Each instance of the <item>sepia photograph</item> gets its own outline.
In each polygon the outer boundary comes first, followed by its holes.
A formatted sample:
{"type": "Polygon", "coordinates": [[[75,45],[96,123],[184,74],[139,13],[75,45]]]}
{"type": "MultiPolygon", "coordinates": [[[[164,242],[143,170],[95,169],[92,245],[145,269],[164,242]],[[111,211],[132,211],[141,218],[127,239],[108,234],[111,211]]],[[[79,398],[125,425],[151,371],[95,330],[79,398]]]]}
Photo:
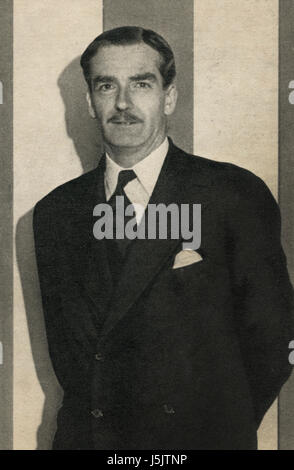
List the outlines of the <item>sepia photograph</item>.
{"type": "Polygon", "coordinates": [[[9,0],[0,0],[0,202],[2,221],[0,231],[0,450],[96,450],[104,463],[134,467],[192,464],[192,450],[294,450],[294,209],[294,0],[9,0]]]}

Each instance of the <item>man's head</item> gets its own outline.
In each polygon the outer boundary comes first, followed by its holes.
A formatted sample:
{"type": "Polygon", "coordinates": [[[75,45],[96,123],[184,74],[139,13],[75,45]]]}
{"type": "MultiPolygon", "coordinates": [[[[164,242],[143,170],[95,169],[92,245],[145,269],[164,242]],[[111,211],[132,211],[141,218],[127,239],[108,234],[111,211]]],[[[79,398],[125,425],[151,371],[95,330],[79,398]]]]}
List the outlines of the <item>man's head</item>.
{"type": "Polygon", "coordinates": [[[145,43],[146,44],[158,52],[160,56],[159,69],[162,76],[164,89],[167,87],[174,81],[176,74],[175,62],[173,53],[169,45],[163,37],[151,30],[147,30],[141,27],[129,26],[125,26],[106,31],[94,39],[83,53],[80,61],[83,72],[90,89],[91,89],[91,79],[90,66],[91,60],[97,53],[101,47],[110,45],[123,46],[141,43],[145,43]]]}
{"type": "Polygon", "coordinates": [[[166,117],[173,112],[176,104],[177,94],[174,82],[176,72],[173,52],[167,42],[159,35],[152,31],[137,27],[123,27],[104,32],[90,44],[81,57],[81,64],[89,89],[87,97],[91,116],[98,118],[106,147],[112,150],[139,151],[143,149],[145,153],[151,151],[160,144],[166,133],[166,117]]]}

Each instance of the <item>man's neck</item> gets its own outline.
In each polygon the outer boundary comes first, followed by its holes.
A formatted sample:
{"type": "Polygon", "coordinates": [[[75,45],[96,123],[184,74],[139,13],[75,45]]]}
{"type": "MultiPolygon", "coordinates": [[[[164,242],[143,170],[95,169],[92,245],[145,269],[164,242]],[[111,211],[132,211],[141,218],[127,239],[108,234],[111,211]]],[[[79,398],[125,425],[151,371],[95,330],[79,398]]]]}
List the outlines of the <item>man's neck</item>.
{"type": "Polygon", "coordinates": [[[157,137],[150,145],[142,147],[113,147],[105,144],[105,150],[112,160],[120,166],[124,168],[131,168],[149,155],[161,145],[167,136],[165,135],[157,137]]]}

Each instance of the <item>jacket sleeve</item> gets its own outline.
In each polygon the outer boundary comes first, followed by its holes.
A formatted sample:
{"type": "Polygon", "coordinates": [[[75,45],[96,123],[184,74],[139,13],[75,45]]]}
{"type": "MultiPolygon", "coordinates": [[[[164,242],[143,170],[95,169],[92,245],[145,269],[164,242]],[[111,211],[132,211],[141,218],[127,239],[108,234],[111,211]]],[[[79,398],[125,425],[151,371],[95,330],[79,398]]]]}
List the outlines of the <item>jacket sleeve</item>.
{"type": "Polygon", "coordinates": [[[278,206],[266,185],[258,178],[249,173],[244,181],[239,184],[232,214],[229,214],[231,229],[230,255],[233,266],[233,278],[236,328],[238,332],[242,355],[251,390],[257,426],[259,425],[265,413],[277,396],[283,384],[291,374],[291,367],[289,361],[289,342],[294,339],[293,291],[289,278],[285,256],[280,242],[280,212],[278,206]]]}
{"type": "Polygon", "coordinates": [[[60,261],[60,248],[53,216],[52,216],[50,206],[41,202],[34,207],[33,221],[33,225],[35,244],[35,250],[44,315],[46,331],[50,356],[57,379],[64,390],[67,388],[70,368],[70,355],[64,328],[62,321],[61,308],[62,271],[60,261]]]}

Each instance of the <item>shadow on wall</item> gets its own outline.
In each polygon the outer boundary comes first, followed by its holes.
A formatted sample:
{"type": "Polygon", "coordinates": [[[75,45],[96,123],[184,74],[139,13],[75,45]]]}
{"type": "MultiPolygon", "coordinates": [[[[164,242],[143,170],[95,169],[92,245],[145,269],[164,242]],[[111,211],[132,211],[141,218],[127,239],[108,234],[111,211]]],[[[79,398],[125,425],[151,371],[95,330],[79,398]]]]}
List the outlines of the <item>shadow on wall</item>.
{"type": "MultiPolygon", "coordinates": [[[[34,248],[32,222],[33,208],[21,217],[17,224],[16,231],[16,254],[18,267],[20,274],[24,299],[33,358],[37,376],[45,398],[41,423],[37,432],[37,450],[44,450],[51,449],[53,439],[56,428],[56,417],[62,401],[62,391],[54,374],[49,357],[39,287],[34,248]]],[[[86,87],[79,63],[79,58],[76,58],[63,70],[57,82],[65,108],[65,118],[67,134],[73,141],[77,155],[80,159],[83,172],[89,171],[97,165],[99,156],[102,150],[101,140],[96,121],[89,117],[85,97],[86,87]]]]}
{"type": "Polygon", "coordinates": [[[78,57],[69,64],[62,72],[58,80],[58,85],[65,108],[65,119],[67,134],[72,140],[75,146],[76,152],[80,159],[83,170],[85,172],[89,171],[95,167],[98,163],[97,156],[101,155],[102,149],[102,139],[98,128],[97,121],[92,119],[89,115],[85,97],[87,87],[83,77],[78,57]]]}

